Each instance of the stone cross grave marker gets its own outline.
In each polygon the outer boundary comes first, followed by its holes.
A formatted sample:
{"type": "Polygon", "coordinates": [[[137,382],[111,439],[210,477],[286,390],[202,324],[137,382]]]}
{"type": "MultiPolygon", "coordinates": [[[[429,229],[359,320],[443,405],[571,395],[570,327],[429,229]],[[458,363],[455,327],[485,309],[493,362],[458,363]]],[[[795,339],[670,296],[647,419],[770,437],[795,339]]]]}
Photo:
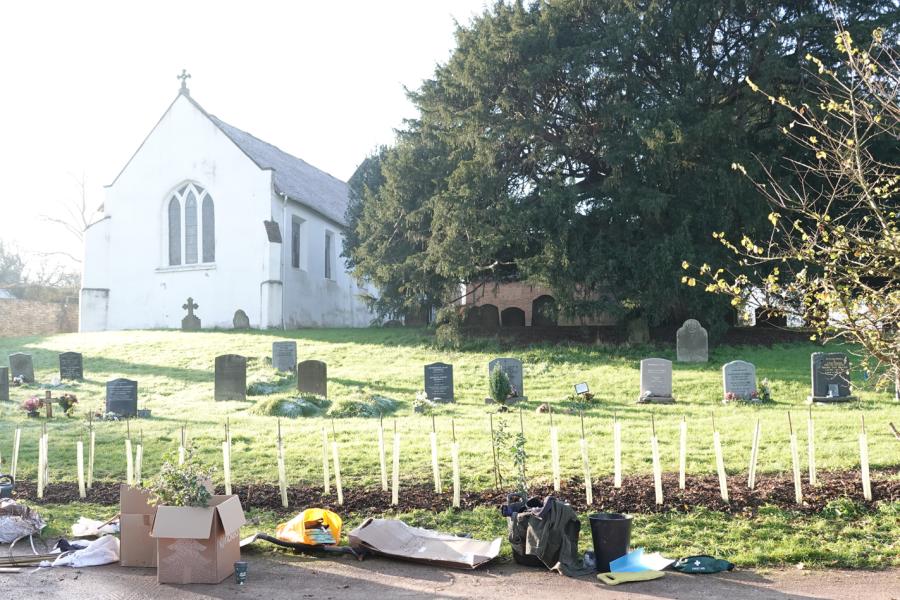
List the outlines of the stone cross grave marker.
{"type": "Polygon", "coordinates": [[[677,330],[676,337],[676,350],[678,362],[708,362],[708,333],[696,319],[689,319],[677,330]]]}
{"type": "Polygon", "coordinates": [[[327,398],[327,367],[326,363],[316,360],[306,360],[297,364],[297,384],[299,392],[315,394],[327,398]]]}
{"type": "Polygon", "coordinates": [[[246,376],[247,358],[241,355],[229,354],[217,356],[215,360],[215,372],[214,397],[216,401],[246,400],[246,376]]]}
{"type": "Polygon", "coordinates": [[[0,367],[0,401],[9,401],[9,386],[10,382],[9,369],[8,367],[0,367]]]}
{"type": "Polygon", "coordinates": [[[201,320],[194,313],[195,309],[199,308],[199,305],[194,302],[193,298],[189,297],[186,303],[181,307],[189,312],[182,320],[182,331],[197,331],[201,329],[201,320]]]}
{"type": "Polygon", "coordinates": [[[809,402],[821,402],[825,403],[838,402],[847,402],[856,399],[851,395],[850,376],[850,364],[848,354],[840,352],[819,352],[811,354],[811,394],[808,399],[809,402]]]}
{"type": "Polygon", "coordinates": [[[674,403],[672,383],[672,362],[666,359],[658,358],[649,358],[641,360],[640,367],[640,395],[639,402],[652,403],[674,403]]]}
{"type": "Polygon", "coordinates": [[[83,380],[83,354],[74,352],[64,352],[59,355],[59,369],[60,379],[83,380]]]}
{"type": "Polygon", "coordinates": [[[756,369],[752,363],[741,360],[736,360],[725,364],[722,368],[723,382],[723,394],[733,393],[738,397],[744,399],[749,399],[752,393],[757,391],[756,369]]]}
{"type": "Polygon", "coordinates": [[[272,364],[274,368],[280,371],[295,371],[297,364],[297,343],[293,341],[272,342],[272,364]]]}
{"type": "Polygon", "coordinates": [[[106,412],[111,412],[121,417],[133,417],[137,416],[137,407],[138,385],[137,381],[120,378],[107,382],[106,387],[106,412]]]}
{"type": "Polygon", "coordinates": [[[488,367],[488,376],[497,368],[500,368],[507,376],[513,389],[513,393],[514,397],[525,398],[524,389],[524,382],[522,362],[518,359],[514,358],[497,358],[489,362],[488,367]]]}
{"type": "Polygon", "coordinates": [[[453,365],[438,362],[430,364],[424,366],[424,389],[430,401],[437,402],[454,402],[453,365]]]}
{"type": "Polygon", "coordinates": [[[34,383],[35,379],[34,375],[32,355],[23,353],[15,353],[8,356],[11,374],[12,378],[23,376],[25,383],[34,383]]]}

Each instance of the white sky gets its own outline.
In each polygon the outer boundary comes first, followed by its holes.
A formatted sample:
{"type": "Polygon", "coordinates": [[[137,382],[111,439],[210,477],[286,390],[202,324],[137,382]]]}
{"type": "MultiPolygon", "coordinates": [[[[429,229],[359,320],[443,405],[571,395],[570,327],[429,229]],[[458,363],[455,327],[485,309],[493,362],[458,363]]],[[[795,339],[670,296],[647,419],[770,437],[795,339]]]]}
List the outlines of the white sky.
{"type": "Polygon", "coordinates": [[[414,88],[450,55],[456,19],[462,24],[484,9],[484,0],[332,0],[327,2],[259,0],[238,2],[222,0],[66,1],[29,0],[3,3],[0,9],[0,196],[0,239],[27,253],[66,251],[80,256],[79,244],[60,227],[41,221],[41,214],[62,215],[61,201],[80,197],[77,179],[84,175],[91,205],[103,202],[103,186],[111,182],[178,92],[181,68],[189,70],[191,95],[208,111],[346,181],[375,146],[393,142],[393,130],[415,113],[404,93],[404,86],[414,88]]]}

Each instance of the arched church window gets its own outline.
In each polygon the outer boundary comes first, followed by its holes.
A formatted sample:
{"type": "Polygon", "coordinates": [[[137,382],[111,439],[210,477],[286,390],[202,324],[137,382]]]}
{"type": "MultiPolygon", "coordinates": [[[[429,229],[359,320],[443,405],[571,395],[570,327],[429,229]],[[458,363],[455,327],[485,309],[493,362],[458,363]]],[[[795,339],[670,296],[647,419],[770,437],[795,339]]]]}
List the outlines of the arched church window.
{"type": "Polygon", "coordinates": [[[180,265],[181,261],[181,213],[179,200],[176,197],[172,197],[168,206],[168,229],[169,265],[180,265]]]}
{"type": "Polygon", "coordinates": [[[193,183],[186,183],[179,186],[169,199],[168,208],[168,235],[169,265],[173,266],[182,265],[182,255],[187,266],[200,262],[207,264],[215,262],[215,212],[213,199],[205,189],[193,183]]]}

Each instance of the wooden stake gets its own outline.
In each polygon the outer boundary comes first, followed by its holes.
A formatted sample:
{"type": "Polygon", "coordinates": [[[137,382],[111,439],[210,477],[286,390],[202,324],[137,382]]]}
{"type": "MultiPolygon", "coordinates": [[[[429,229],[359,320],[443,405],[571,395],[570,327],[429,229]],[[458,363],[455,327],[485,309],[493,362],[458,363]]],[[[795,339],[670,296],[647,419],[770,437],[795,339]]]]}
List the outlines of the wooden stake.
{"type": "Polygon", "coordinates": [[[680,436],[679,459],[679,490],[685,490],[686,486],[686,455],[687,433],[686,417],[683,415],[682,421],[680,424],[680,436]]]}
{"type": "Polygon", "coordinates": [[[752,440],[748,479],[748,487],[751,491],[755,488],[756,474],[761,428],[760,421],[758,418],[757,420],[752,440]]]}
{"type": "Polygon", "coordinates": [[[322,457],[323,479],[323,485],[324,493],[326,494],[330,493],[329,457],[328,456],[328,438],[326,429],[323,425],[322,430],[322,446],[323,452],[322,457]]]}
{"type": "Polygon", "coordinates": [[[430,432],[431,457],[434,485],[434,490],[436,494],[442,494],[442,488],[439,467],[437,448],[437,438],[435,420],[434,416],[432,414],[433,427],[432,432],[430,432]]]}
{"type": "Polygon", "coordinates": [[[715,426],[714,415],[713,418],[713,425],[714,431],[713,438],[719,482],[720,492],[721,497],[725,502],[729,502],[729,498],[724,460],[721,444],[720,435],[715,426]]]}
{"type": "Polygon", "coordinates": [[[455,431],[455,424],[453,419],[451,419],[452,437],[451,451],[452,469],[453,491],[453,508],[460,508],[460,476],[459,453],[459,445],[456,440],[455,431]]]}
{"type": "Polygon", "coordinates": [[[77,472],[79,491],[79,497],[83,499],[86,497],[85,475],[84,468],[84,454],[83,441],[79,439],[76,443],[76,454],[77,472]]]}
{"type": "Polygon", "coordinates": [[[661,468],[658,443],[655,428],[655,417],[651,415],[652,432],[651,437],[651,446],[653,470],[654,479],[655,501],[657,505],[662,505],[664,501],[661,477],[661,468]]]}
{"type": "Polygon", "coordinates": [[[14,434],[14,438],[13,451],[10,469],[10,474],[15,481],[17,470],[17,465],[19,453],[21,437],[21,428],[17,427],[14,434]]]}
{"type": "Polygon", "coordinates": [[[621,447],[621,425],[614,413],[613,434],[614,458],[614,488],[621,488],[622,484],[622,470],[621,447]]]}
{"type": "Polygon", "coordinates": [[[380,416],[378,434],[378,440],[382,487],[384,492],[388,492],[388,482],[386,462],[386,455],[384,435],[382,416],[381,418],[380,416]]]}
{"type": "Polygon", "coordinates": [[[815,444],[814,425],[812,415],[812,406],[809,407],[808,422],[808,459],[809,481],[811,486],[817,486],[815,451],[815,444]]]}
{"type": "Polygon", "coordinates": [[[284,452],[281,433],[280,418],[277,421],[277,442],[276,446],[277,458],[277,464],[279,483],[279,487],[281,498],[283,508],[288,508],[288,500],[286,476],[286,472],[284,452]]]}
{"type": "Polygon", "coordinates": [[[553,482],[554,491],[559,492],[561,487],[561,478],[559,457],[558,428],[553,424],[552,415],[552,406],[549,411],[550,417],[550,434],[551,456],[551,462],[553,482]]]}
{"type": "Polygon", "coordinates": [[[872,501],[872,496],[869,466],[867,435],[863,415],[862,420],[862,428],[859,436],[860,458],[863,493],[865,500],[872,501]]]}
{"type": "Polygon", "coordinates": [[[392,467],[392,498],[391,502],[393,506],[397,506],[399,503],[399,482],[400,460],[400,436],[396,426],[396,418],[394,424],[393,454],[392,467]]]}
{"type": "Polygon", "coordinates": [[[792,469],[794,482],[795,496],[795,500],[798,505],[802,504],[803,499],[802,492],[802,486],[800,472],[800,467],[798,446],[796,434],[793,429],[790,412],[788,412],[790,439],[790,445],[792,460],[792,469]]]}

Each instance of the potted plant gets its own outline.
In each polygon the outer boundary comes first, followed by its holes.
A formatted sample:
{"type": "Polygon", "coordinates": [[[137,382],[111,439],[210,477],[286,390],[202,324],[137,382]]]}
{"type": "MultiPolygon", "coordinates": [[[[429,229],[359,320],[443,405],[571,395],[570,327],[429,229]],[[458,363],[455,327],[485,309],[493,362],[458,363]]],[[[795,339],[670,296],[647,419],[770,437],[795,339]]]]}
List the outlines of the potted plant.
{"type": "Polygon", "coordinates": [[[205,467],[188,452],[183,463],[179,466],[177,456],[170,456],[164,463],[158,475],[152,479],[147,487],[151,493],[150,504],[183,507],[206,507],[212,495],[211,488],[211,480],[215,469],[205,467]]]}
{"type": "Polygon", "coordinates": [[[39,416],[39,409],[43,407],[44,403],[42,399],[36,396],[32,396],[24,401],[21,406],[23,410],[25,410],[30,418],[35,418],[39,416]]]}

